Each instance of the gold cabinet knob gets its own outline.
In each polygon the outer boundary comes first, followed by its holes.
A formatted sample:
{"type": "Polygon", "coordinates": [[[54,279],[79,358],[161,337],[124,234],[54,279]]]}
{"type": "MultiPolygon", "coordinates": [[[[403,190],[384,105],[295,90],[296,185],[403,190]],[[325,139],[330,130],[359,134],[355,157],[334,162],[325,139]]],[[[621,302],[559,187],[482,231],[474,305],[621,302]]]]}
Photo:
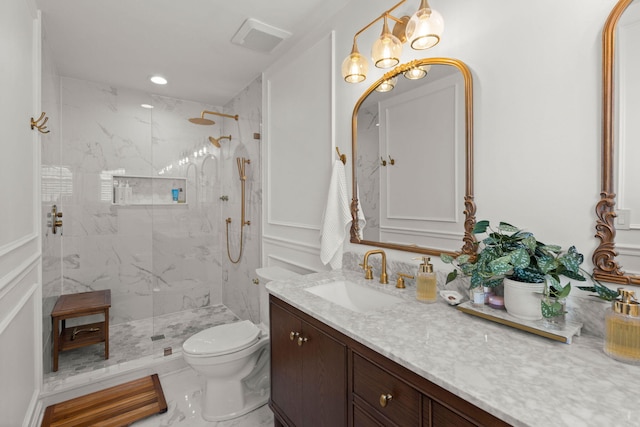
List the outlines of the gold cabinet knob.
{"type": "Polygon", "coordinates": [[[291,331],[289,337],[291,341],[294,341],[296,337],[300,336],[298,332],[291,331]]]}
{"type": "Polygon", "coordinates": [[[382,408],[386,407],[387,405],[392,399],[393,398],[391,394],[381,394],[379,402],[382,408]]]}
{"type": "Polygon", "coordinates": [[[297,345],[301,347],[304,343],[308,341],[308,338],[298,337],[297,343],[299,344],[297,345]]]}

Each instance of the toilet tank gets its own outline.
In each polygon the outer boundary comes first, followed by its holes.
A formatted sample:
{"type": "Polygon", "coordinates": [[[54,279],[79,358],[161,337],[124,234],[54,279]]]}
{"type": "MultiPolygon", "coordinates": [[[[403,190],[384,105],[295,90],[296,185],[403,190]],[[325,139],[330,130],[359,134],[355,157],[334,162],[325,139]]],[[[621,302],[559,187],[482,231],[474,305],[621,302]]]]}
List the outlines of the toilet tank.
{"type": "Polygon", "coordinates": [[[268,267],[263,267],[256,269],[256,274],[260,280],[259,279],[260,292],[259,290],[260,313],[260,320],[265,326],[269,327],[269,297],[266,288],[266,284],[272,281],[289,279],[296,276],[299,276],[299,274],[278,266],[270,266],[268,267]]]}

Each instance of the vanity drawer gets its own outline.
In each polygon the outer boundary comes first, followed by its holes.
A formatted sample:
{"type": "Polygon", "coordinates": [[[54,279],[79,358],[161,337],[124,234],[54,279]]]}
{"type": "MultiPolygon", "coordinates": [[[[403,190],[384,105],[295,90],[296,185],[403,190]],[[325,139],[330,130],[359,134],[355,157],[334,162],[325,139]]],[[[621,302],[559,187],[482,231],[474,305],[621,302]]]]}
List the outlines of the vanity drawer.
{"type": "Polygon", "coordinates": [[[373,408],[380,414],[400,426],[415,426],[420,425],[421,411],[421,394],[400,379],[353,352],[353,393],[373,408]]]}

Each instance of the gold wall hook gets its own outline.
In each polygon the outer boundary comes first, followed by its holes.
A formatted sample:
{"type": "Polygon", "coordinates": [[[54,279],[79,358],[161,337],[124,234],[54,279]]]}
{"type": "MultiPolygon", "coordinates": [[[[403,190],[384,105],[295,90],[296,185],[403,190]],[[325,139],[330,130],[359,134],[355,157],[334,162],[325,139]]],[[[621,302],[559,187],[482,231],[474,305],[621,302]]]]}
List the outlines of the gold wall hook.
{"type": "Polygon", "coordinates": [[[386,167],[387,163],[387,161],[383,159],[382,155],[381,157],[381,161],[380,165],[386,167]]]}
{"type": "Polygon", "coordinates": [[[395,159],[393,159],[389,156],[391,155],[388,155],[389,159],[390,166],[391,165],[395,165],[395,159]]]}
{"type": "Polygon", "coordinates": [[[339,147],[337,147],[335,148],[339,158],[342,162],[342,163],[346,165],[347,157],[345,154],[340,153],[339,147]]]}
{"type": "Polygon", "coordinates": [[[35,127],[40,132],[45,134],[50,132],[47,128],[46,124],[49,118],[44,116],[47,114],[43,111],[38,119],[36,121],[32,116],[30,124],[32,131],[35,127]],[[40,124],[40,122],[44,117],[44,119],[40,124]]]}

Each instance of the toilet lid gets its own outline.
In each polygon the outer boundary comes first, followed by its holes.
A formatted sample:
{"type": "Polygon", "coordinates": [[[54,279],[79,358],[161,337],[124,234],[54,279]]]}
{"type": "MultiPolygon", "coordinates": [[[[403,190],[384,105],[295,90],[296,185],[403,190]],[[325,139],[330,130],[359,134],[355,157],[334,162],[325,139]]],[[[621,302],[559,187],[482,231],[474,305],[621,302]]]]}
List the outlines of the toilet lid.
{"type": "Polygon", "coordinates": [[[231,353],[248,347],[258,341],[261,332],[259,328],[248,319],[243,321],[221,325],[206,329],[192,336],[185,341],[183,345],[183,350],[189,354],[198,355],[215,355],[231,353]]]}

